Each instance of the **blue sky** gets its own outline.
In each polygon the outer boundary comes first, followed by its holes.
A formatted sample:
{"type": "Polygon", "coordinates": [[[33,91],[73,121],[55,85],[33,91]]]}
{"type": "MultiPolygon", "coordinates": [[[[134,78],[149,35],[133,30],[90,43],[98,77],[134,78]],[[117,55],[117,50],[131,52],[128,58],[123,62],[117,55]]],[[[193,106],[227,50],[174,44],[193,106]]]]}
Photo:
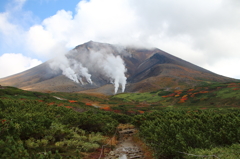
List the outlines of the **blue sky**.
{"type": "MultiPolygon", "coordinates": [[[[62,10],[62,9],[70,11],[75,12],[76,5],[78,4],[79,0],[72,0],[68,1],[64,0],[29,0],[25,2],[22,8],[22,10],[32,12],[33,15],[37,17],[35,18],[39,18],[39,22],[44,19],[57,13],[58,10],[62,10]]],[[[17,3],[12,0],[1,0],[0,3],[0,12],[4,12],[10,8],[15,6],[16,4],[17,3]]]]}
{"type": "Polygon", "coordinates": [[[23,7],[23,10],[27,10],[33,12],[33,14],[37,16],[42,20],[57,13],[58,10],[65,10],[75,12],[76,5],[78,4],[79,0],[72,0],[68,1],[64,0],[28,0],[23,7]]]}
{"type": "MultiPolygon", "coordinates": [[[[34,25],[41,24],[43,20],[47,18],[56,14],[59,10],[63,10],[70,11],[74,13],[75,11],[76,6],[79,2],[79,0],[72,0],[67,2],[66,0],[27,0],[22,1],[23,5],[18,9],[13,9],[17,6],[21,4],[19,4],[21,0],[1,0],[0,3],[0,13],[2,13],[11,12],[12,16],[8,19],[10,23],[14,24],[22,29],[26,31],[29,30],[30,27],[34,25]]],[[[0,43],[1,48],[0,49],[0,55],[1,53],[12,52],[29,52],[17,44],[14,47],[11,43],[11,47],[10,47],[3,42],[4,43],[0,43]]],[[[37,57],[44,61],[46,59],[41,59],[41,57],[37,57]]],[[[2,39],[3,41],[6,39],[2,39]]]]}
{"type": "Polygon", "coordinates": [[[101,42],[105,42],[114,44],[129,45],[148,47],[156,47],[176,56],[221,75],[240,79],[240,47],[239,43],[240,39],[240,1],[232,0],[214,0],[210,1],[194,0],[185,0],[181,1],[177,0],[168,1],[164,0],[87,0],[68,0],[0,0],[0,78],[14,74],[28,69],[68,51],[78,45],[91,40],[101,42]]]}

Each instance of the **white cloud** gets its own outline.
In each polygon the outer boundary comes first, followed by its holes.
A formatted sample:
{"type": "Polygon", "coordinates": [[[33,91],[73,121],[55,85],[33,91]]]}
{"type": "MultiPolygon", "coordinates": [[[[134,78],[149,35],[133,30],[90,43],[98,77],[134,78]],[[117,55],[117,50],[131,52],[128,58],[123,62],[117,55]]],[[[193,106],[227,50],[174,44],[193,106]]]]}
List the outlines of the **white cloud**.
{"type": "Polygon", "coordinates": [[[30,50],[34,52],[36,54],[41,56],[45,56],[48,57],[51,52],[50,52],[56,43],[56,40],[54,40],[52,35],[51,32],[44,30],[43,26],[39,25],[38,25],[31,27],[27,34],[27,44],[30,50]]]}
{"type": "Polygon", "coordinates": [[[9,22],[8,23],[8,18],[9,14],[6,12],[4,13],[0,13],[0,32],[5,35],[7,35],[11,34],[13,30],[16,30],[16,27],[12,24],[9,22]]]}
{"type": "Polygon", "coordinates": [[[24,56],[21,54],[10,53],[6,53],[1,56],[0,57],[0,67],[1,69],[0,74],[0,78],[1,78],[14,74],[18,73],[33,67],[38,65],[42,63],[42,62],[36,59],[34,59],[24,56]]]}
{"type": "Polygon", "coordinates": [[[212,70],[212,71],[221,75],[223,75],[229,77],[234,77],[238,79],[240,79],[239,68],[239,64],[240,58],[238,57],[239,58],[234,58],[220,59],[216,62],[212,64],[206,64],[205,67],[207,69],[212,70]]]}
{"type": "Polygon", "coordinates": [[[19,43],[23,42],[19,39],[23,39],[21,38],[24,37],[22,30],[19,26],[16,25],[9,22],[10,17],[11,17],[10,13],[6,12],[3,13],[0,13],[0,35],[3,40],[3,43],[9,46],[13,45],[19,45],[19,43]]]}

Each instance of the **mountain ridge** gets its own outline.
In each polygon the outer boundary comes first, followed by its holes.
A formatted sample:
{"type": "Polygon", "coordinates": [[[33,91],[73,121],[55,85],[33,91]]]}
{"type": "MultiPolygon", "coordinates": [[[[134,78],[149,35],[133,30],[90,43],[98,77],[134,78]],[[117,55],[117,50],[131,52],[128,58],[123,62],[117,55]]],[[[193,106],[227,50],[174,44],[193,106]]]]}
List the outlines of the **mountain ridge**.
{"type": "MultiPolygon", "coordinates": [[[[153,91],[157,89],[174,89],[178,87],[184,88],[185,87],[197,85],[206,82],[227,82],[236,81],[236,79],[222,76],[200,67],[163,51],[157,48],[149,49],[142,48],[126,47],[90,41],[89,42],[79,45],[65,55],[66,59],[70,61],[76,61],[82,64],[81,67],[87,69],[92,81],[92,85],[83,75],[79,84],[75,82],[63,75],[64,71],[60,69],[55,70],[51,68],[51,63],[53,59],[48,61],[28,70],[5,78],[0,79],[0,84],[5,85],[14,86],[23,89],[46,92],[49,91],[76,92],[87,91],[99,91],[105,94],[114,94],[113,92],[114,86],[103,87],[114,82],[110,80],[106,74],[100,72],[105,68],[105,63],[101,64],[101,57],[104,60],[108,59],[118,60],[118,61],[122,59],[127,70],[125,73],[127,79],[126,90],[128,92],[138,92],[153,91]],[[97,62],[88,62],[88,60],[94,60],[97,62]],[[86,83],[83,86],[80,82],[86,83]]],[[[108,60],[109,64],[108,69],[112,69],[111,66],[115,64],[114,61],[108,60]]],[[[69,67],[73,67],[73,64],[69,64],[69,67]]],[[[114,69],[118,69],[117,65],[114,69]]]]}

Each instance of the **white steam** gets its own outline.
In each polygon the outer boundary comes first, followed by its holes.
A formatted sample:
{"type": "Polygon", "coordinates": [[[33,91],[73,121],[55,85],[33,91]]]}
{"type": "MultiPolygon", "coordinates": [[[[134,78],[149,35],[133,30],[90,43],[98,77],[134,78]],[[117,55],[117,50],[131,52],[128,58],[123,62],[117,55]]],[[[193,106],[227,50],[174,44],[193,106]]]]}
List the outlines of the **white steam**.
{"type": "Polygon", "coordinates": [[[122,88],[122,92],[124,92],[126,83],[126,79],[125,75],[126,69],[124,63],[124,62],[120,56],[119,55],[115,56],[113,54],[109,54],[102,52],[92,52],[90,53],[89,62],[94,64],[91,69],[94,69],[100,71],[98,72],[106,76],[110,81],[110,82],[114,84],[115,90],[114,89],[115,95],[117,92],[120,84],[122,88]]]}
{"type": "Polygon", "coordinates": [[[114,93],[116,94],[117,93],[120,86],[121,86],[121,91],[123,92],[125,91],[126,79],[127,79],[125,75],[126,69],[123,59],[120,56],[113,53],[112,50],[107,49],[103,49],[99,51],[99,49],[89,48],[88,47],[89,51],[83,50],[77,50],[77,49],[70,51],[70,53],[59,57],[54,59],[50,64],[50,67],[55,70],[61,70],[63,75],[64,75],[75,82],[78,83],[84,84],[83,79],[84,78],[88,83],[92,84],[95,82],[90,78],[93,77],[100,78],[105,80],[114,85],[114,93]]]}
{"type": "Polygon", "coordinates": [[[70,79],[77,83],[81,82],[81,84],[84,84],[82,80],[82,76],[83,77],[87,80],[87,82],[92,84],[91,76],[88,72],[88,69],[82,66],[83,65],[75,60],[68,60],[66,56],[64,55],[60,55],[59,57],[54,59],[50,64],[50,67],[55,70],[61,69],[63,75],[64,75],[70,79]]]}
{"type": "Polygon", "coordinates": [[[71,60],[73,65],[73,69],[77,75],[78,78],[83,85],[83,82],[81,77],[85,77],[88,83],[92,84],[91,76],[88,72],[88,70],[85,66],[84,68],[81,63],[76,61],[77,60],[71,60]]]}

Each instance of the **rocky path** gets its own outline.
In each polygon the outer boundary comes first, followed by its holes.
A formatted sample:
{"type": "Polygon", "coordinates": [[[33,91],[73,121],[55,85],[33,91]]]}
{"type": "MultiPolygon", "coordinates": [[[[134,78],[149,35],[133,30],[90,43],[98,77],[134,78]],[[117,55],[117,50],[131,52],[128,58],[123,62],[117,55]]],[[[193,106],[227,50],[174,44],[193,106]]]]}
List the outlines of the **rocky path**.
{"type": "Polygon", "coordinates": [[[144,159],[144,154],[140,148],[140,147],[136,145],[134,141],[132,140],[132,136],[136,133],[136,129],[132,128],[133,129],[127,129],[119,131],[119,137],[120,135],[119,142],[119,143],[113,151],[109,151],[111,152],[103,159],[136,159],[136,158],[140,159],[144,159]]]}

